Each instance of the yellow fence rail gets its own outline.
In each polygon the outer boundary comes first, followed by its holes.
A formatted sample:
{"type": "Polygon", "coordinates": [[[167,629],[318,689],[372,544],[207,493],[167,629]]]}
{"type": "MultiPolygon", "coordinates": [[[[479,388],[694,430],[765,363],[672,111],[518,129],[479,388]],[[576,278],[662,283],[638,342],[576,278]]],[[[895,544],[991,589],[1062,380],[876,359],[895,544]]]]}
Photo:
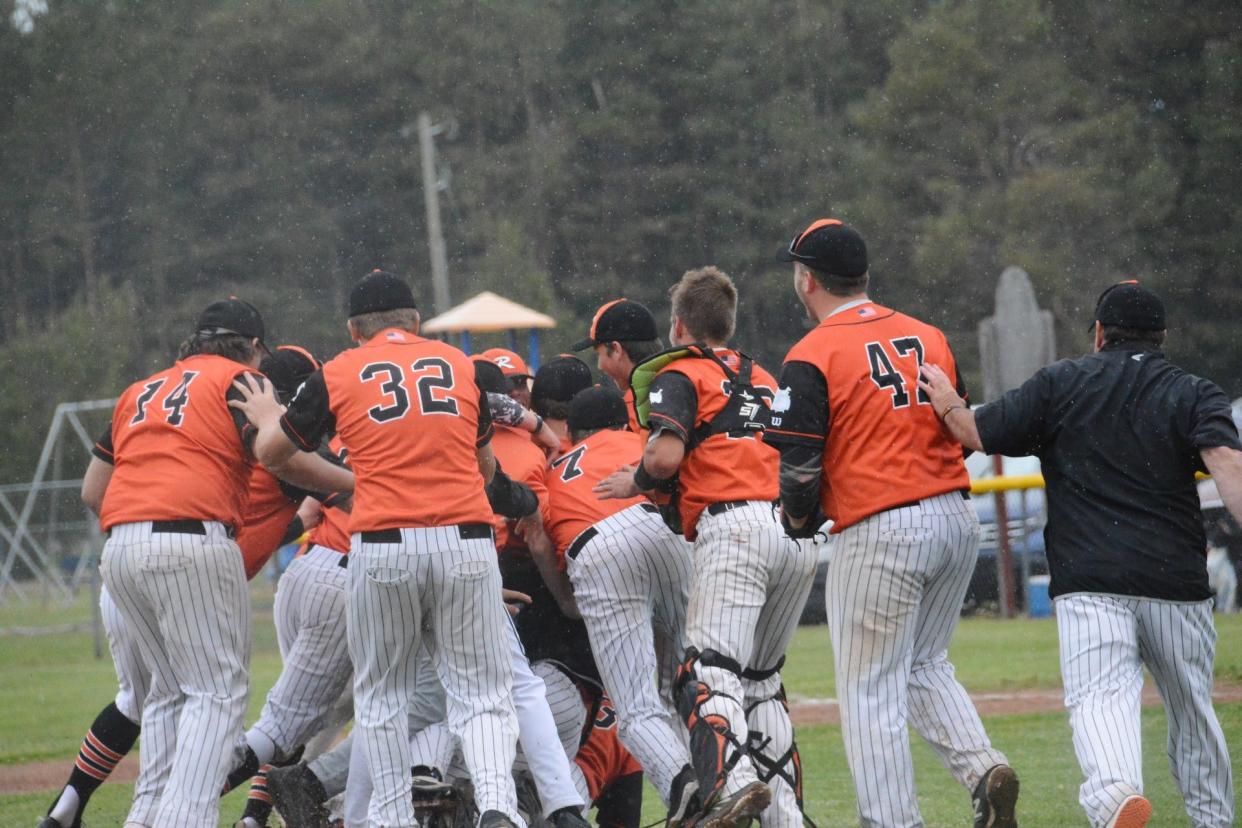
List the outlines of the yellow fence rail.
{"type": "MultiPolygon", "coordinates": [[[[1044,477],[1040,474],[1029,474],[983,478],[971,480],[971,494],[986,494],[1005,491],[1021,490],[1046,487],[1044,477]]],[[[1195,478],[1199,480],[1207,479],[1208,475],[1198,473],[1195,478]]]]}

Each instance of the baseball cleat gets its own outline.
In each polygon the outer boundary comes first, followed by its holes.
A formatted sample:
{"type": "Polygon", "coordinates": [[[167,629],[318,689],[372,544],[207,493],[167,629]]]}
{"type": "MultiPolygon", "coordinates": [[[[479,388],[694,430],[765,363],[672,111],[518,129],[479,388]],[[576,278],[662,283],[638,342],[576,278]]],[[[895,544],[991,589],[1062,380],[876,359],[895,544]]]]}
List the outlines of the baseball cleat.
{"type": "Polygon", "coordinates": [[[698,795],[698,782],[693,767],[687,764],[674,778],[671,784],[669,809],[665,828],[678,828],[701,809],[701,801],[698,795]]]}
{"type": "Polygon", "coordinates": [[[507,816],[502,812],[495,810],[490,810],[485,812],[479,817],[478,828],[516,828],[516,824],[507,816]]]}
{"type": "Polygon", "coordinates": [[[1018,828],[1015,809],[1019,791],[1019,780],[1012,768],[1006,765],[996,765],[989,769],[981,778],[972,795],[972,803],[974,810],[974,828],[1018,828]]]}
{"type": "Polygon", "coordinates": [[[233,828],[265,828],[265,826],[254,819],[250,817],[244,817],[234,824],[233,828]]]}
{"type": "Polygon", "coordinates": [[[1153,808],[1149,800],[1140,795],[1133,795],[1126,798],[1107,824],[1105,828],[1144,828],[1152,816],[1153,808]]]}
{"type": "Polygon", "coordinates": [[[305,764],[298,764],[285,768],[275,768],[268,772],[268,790],[272,798],[274,808],[287,824],[299,828],[325,828],[329,823],[329,814],[322,804],[327,798],[321,782],[305,764]]]}
{"type": "Polygon", "coordinates": [[[757,781],[747,785],[734,794],[719,798],[706,814],[694,824],[695,828],[745,828],[771,803],[772,795],[767,785],[762,782],[757,781]]]}
{"type": "Polygon", "coordinates": [[[50,816],[46,816],[40,820],[36,827],[37,828],[67,828],[61,822],[50,816]]]}
{"type": "Polygon", "coordinates": [[[574,807],[564,807],[550,814],[548,820],[554,828],[590,828],[590,825],[584,817],[579,809],[574,807]]]}

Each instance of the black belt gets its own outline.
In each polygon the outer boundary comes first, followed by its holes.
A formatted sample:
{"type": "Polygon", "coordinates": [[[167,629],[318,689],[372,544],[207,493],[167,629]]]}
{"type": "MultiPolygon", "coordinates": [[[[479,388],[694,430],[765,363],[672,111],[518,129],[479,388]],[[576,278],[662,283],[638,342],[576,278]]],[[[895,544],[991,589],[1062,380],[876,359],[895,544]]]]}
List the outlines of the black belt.
{"type": "Polygon", "coordinates": [[[341,568],[348,568],[349,560],[348,554],[341,553],[340,558],[337,565],[341,568]]]}
{"type": "MultiPolygon", "coordinates": [[[[875,513],[880,513],[914,506],[929,498],[921,498],[921,499],[909,501],[886,507],[875,513]]],[[[970,500],[971,498],[969,490],[956,490],[963,500],[970,500]]]]}
{"type": "MultiPolygon", "coordinates": [[[[170,534],[190,534],[203,536],[207,534],[206,524],[201,520],[193,519],[177,519],[173,520],[151,521],[151,533],[170,534]]],[[[235,538],[236,534],[232,526],[225,525],[226,534],[230,538],[235,538]]],[[[111,529],[109,529],[105,536],[111,537],[111,529]]]]}
{"type": "MultiPolygon", "coordinates": [[[[567,558],[574,559],[589,542],[599,534],[598,530],[593,526],[583,531],[570,545],[565,552],[567,558]]],[[[659,508],[653,504],[645,502],[638,505],[645,512],[659,514],[659,508]]]]}
{"type": "MultiPolygon", "coordinates": [[[[361,541],[365,543],[378,544],[396,544],[402,541],[401,529],[391,528],[392,529],[365,531],[361,533],[361,541]]],[[[492,525],[484,523],[457,524],[458,536],[463,540],[492,539],[492,525]]]]}
{"type": "Polygon", "coordinates": [[[595,538],[599,533],[595,527],[590,527],[579,534],[577,538],[571,543],[566,552],[567,559],[575,559],[584,546],[595,538]]]}
{"type": "Polygon", "coordinates": [[[709,515],[714,516],[743,507],[752,502],[747,500],[737,500],[733,501],[728,501],[713,503],[707,506],[706,510],[709,515]]]}

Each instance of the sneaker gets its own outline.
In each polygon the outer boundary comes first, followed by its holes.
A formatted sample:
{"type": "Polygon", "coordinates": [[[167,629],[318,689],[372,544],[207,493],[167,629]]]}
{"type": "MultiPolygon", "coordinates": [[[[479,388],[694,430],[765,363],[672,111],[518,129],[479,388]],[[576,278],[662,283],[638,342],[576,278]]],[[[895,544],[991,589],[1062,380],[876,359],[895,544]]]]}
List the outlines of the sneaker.
{"type": "Polygon", "coordinates": [[[972,803],[974,811],[974,828],[1017,828],[1015,808],[1019,792],[1019,780],[1012,768],[1006,765],[996,765],[989,769],[980,780],[972,795],[972,803]]]}
{"type": "Polygon", "coordinates": [[[1106,828],[1144,828],[1152,816],[1153,808],[1149,800],[1140,795],[1133,795],[1126,798],[1107,824],[1106,828]]]}
{"type": "Polygon", "coordinates": [[[771,790],[762,782],[757,781],[749,784],[734,794],[719,798],[704,817],[695,823],[695,828],[744,828],[770,805],[772,797],[771,790]]]}

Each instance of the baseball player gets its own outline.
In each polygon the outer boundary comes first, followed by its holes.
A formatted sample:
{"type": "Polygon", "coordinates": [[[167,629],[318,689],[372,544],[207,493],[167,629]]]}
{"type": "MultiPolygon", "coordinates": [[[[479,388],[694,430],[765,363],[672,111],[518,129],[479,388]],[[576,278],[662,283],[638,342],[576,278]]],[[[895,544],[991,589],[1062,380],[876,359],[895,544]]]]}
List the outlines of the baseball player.
{"type": "Polygon", "coordinates": [[[495,461],[490,446],[491,422],[469,358],[449,345],[418,336],[419,318],[409,284],[391,274],[375,270],[351,289],[348,329],[359,347],[343,352],[307,380],[284,412],[270,393],[244,382],[242,408],[256,428],[255,449],[260,460],[279,463],[301,451],[313,451],[325,433],[335,429],[348,453],[357,481],[352,513],[347,634],[354,669],[355,723],[374,785],[368,820],[379,825],[411,825],[414,821],[411,791],[408,721],[415,655],[421,643],[429,648],[448,697],[448,717],[470,769],[483,827],[521,825],[510,771],[516,748],[516,721],[510,694],[512,675],[506,644],[506,620],[490,522],[492,514],[484,488],[494,475],[495,461]]]}
{"type": "Polygon", "coordinates": [[[531,407],[561,439],[560,451],[568,450],[572,444],[568,432],[567,419],[569,402],[577,392],[592,385],[593,379],[589,367],[581,360],[571,354],[561,354],[539,368],[532,384],[531,407]]]}
{"type": "MultiPolygon", "coordinates": [[[[136,637],[130,634],[105,586],[100,595],[101,616],[118,675],[119,689],[115,700],[101,711],[83,740],[73,771],[39,828],[68,828],[78,825],[92,793],[104,782],[138,739],[143,702],[150,685],[150,674],[143,662],[136,637]]],[[[302,534],[301,524],[296,518],[297,502],[307,498],[308,492],[281,481],[256,463],[249,478],[246,510],[238,540],[248,580],[253,577],[279,544],[282,534],[302,534]]],[[[313,369],[314,359],[296,346],[281,345],[259,365],[281,394],[290,395],[302,378],[313,369]]],[[[82,498],[97,515],[113,470],[112,428],[110,424],[92,449],[93,459],[84,476],[82,498]]]]}
{"type": "Polygon", "coordinates": [[[635,366],[658,354],[662,349],[655,318],[644,305],[624,298],[605,302],[594,315],[587,337],[573,345],[573,351],[582,351],[591,348],[596,355],[599,371],[612,379],[623,393],[631,430],[638,434],[641,430],[637,425],[630,378],[635,366]]]}
{"type": "Polygon", "coordinates": [[[914,826],[923,824],[916,800],[906,717],[959,782],[972,792],[977,826],[1014,827],[1018,781],[1005,756],[992,747],[968,695],[955,678],[947,650],[976,559],[980,535],[978,519],[968,499],[969,481],[960,444],[943,432],[933,407],[915,384],[923,361],[940,362],[956,377],[957,369],[944,336],[938,329],[868,300],[867,247],[859,234],[836,219],[817,220],[796,237],[780,258],[794,262],[794,289],[817,326],[788,352],[765,440],[779,447],[782,517],[793,536],[809,537],[829,517],[838,536],[827,578],[826,595],[846,753],[855,784],[861,823],[865,826],[914,826]]]}
{"type": "Polygon", "coordinates": [[[523,406],[529,408],[531,404],[531,394],[530,385],[533,377],[525,361],[513,351],[502,348],[492,348],[482,352],[479,356],[496,364],[501,370],[506,380],[508,387],[506,393],[523,406]]]}
{"type": "Polygon", "coordinates": [[[670,701],[662,697],[657,682],[670,688],[675,677],[672,671],[659,675],[656,638],[663,639],[663,650],[680,653],[685,651],[685,617],[692,571],[690,546],[666,528],[657,508],[643,497],[600,500],[592,488],[621,466],[634,465],[643,453],[641,435],[627,430],[628,412],[620,392],[598,386],[580,391],[571,402],[567,420],[574,443],[570,451],[553,461],[548,476],[550,515],[546,522],[557,574],[572,584],[572,592],[587,629],[603,686],[614,702],[620,739],[650,777],[676,824],[692,811],[697,784],[691,767],[687,735],[670,701]]]}
{"type": "Polygon", "coordinates": [[[1132,281],[1112,286],[1098,300],[1095,312],[1095,354],[1052,364],[1000,399],[972,412],[938,365],[926,364],[921,388],[952,434],[968,448],[1013,456],[1038,455],[1047,482],[1048,520],[1045,530],[1065,692],[1075,751],[1085,777],[1078,796],[1092,826],[1140,828],[1151,818],[1152,804],[1143,796],[1140,719],[1143,667],[1149,669],[1165,702],[1168,721],[1168,757],[1192,826],[1218,828],[1233,824],[1235,807],[1229,752],[1211,701],[1215,636],[1204,552],[1206,542],[1194,472],[1210,470],[1227,509],[1236,517],[1242,516],[1242,448],[1226,396],[1215,384],[1182,371],[1164,358],[1165,308],[1159,297],[1132,281]]]}
{"type": "MultiPolygon", "coordinates": [[[[233,299],[211,304],[198,318],[195,335],[184,343],[175,365],[127,388],[114,409],[110,439],[115,466],[101,501],[100,524],[108,536],[100,565],[104,581],[129,634],[136,637],[151,684],[142,711],[143,748],[142,765],[128,822],[143,825],[215,826],[218,820],[218,796],[238,742],[248,691],[249,611],[241,553],[233,538],[240,522],[250,465],[250,427],[228,407],[235,379],[259,365],[264,327],[257,311],[245,302],[233,299]]],[[[277,465],[275,470],[301,484],[346,490],[353,485],[347,472],[336,479],[307,470],[307,460],[277,465]]]]}
{"type": "Polygon", "coordinates": [[[776,381],[749,358],[726,346],[734,331],[738,293],[730,277],[713,267],[687,272],[673,290],[670,341],[676,348],[635,368],[634,384],[640,422],[645,419],[653,432],[636,471],[621,470],[597,486],[603,496],[631,496],[639,491],[673,488],[672,479],[677,475],[678,511],[686,539],[693,542],[694,577],[687,614],[688,647],[678,679],[677,708],[689,728],[692,761],[705,813],[696,826],[731,828],[759,816],[764,825],[798,826],[802,825],[800,765],[778,673],[811,585],[815,563],[813,548],[790,540],[776,520],[772,504],[777,496],[778,453],[760,440],[776,381]],[[643,373],[655,373],[646,389],[637,383],[643,373]],[[758,769],[773,786],[759,780],[758,769]]]}

